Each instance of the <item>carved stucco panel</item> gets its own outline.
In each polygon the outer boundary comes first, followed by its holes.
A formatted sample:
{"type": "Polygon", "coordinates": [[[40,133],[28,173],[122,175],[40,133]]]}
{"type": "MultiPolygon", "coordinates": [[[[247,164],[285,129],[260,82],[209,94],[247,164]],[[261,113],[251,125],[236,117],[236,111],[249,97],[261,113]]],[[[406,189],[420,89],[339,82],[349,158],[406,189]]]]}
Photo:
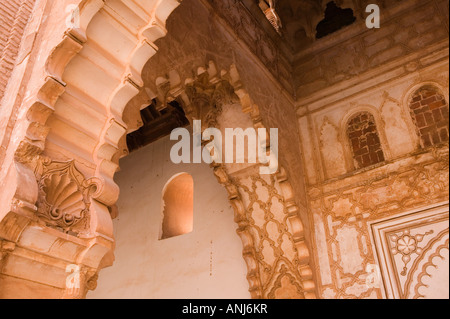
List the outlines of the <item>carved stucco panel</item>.
{"type": "MultiPolygon", "coordinates": [[[[398,170],[385,175],[382,168],[370,178],[361,176],[353,179],[354,185],[345,186],[336,182],[326,187],[327,193],[323,194],[320,189],[311,190],[310,195],[314,197],[311,203],[311,211],[314,215],[314,236],[318,248],[315,252],[318,261],[315,266],[319,268],[321,279],[321,292],[323,298],[382,298],[381,285],[367,285],[370,266],[376,264],[374,252],[371,242],[371,234],[367,222],[390,216],[396,213],[404,213],[408,208],[412,208],[441,200],[448,196],[448,150],[445,148],[440,150],[433,150],[426,153],[416,159],[416,165],[405,164],[405,160],[390,165],[398,170]],[[328,274],[331,269],[331,283],[326,280],[328,274]]],[[[436,255],[426,262],[437,264],[436,255]]],[[[426,235],[425,229],[412,235],[426,235]]],[[[445,249],[440,248],[439,254],[445,257],[445,249]]],[[[426,280],[425,273],[421,276],[426,280]]],[[[416,280],[415,286],[420,281],[416,280]]]]}
{"type": "Polygon", "coordinates": [[[448,293],[449,287],[440,285],[443,283],[449,282],[449,244],[448,231],[447,236],[443,236],[440,241],[433,244],[433,245],[422,258],[420,262],[417,266],[417,270],[409,287],[408,296],[417,299],[423,298],[434,299],[448,299],[449,295],[448,293]]]}
{"type": "Polygon", "coordinates": [[[345,161],[342,160],[345,158],[344,151],[339,134],[338,128],[330,122],[330,121],[326,116],[320,130],[320,138],[322,155],[325,163],[325,167],[328,178],[336,177],[346,173],[345,161]]]}
{"type": "Polygon", "coordinates": [[[330,259],[328,254],[327,239],[324,223],[320,215],[318,214],[314,214],[314,221],[315,229],[314,236],[315,234],[316,253],[318,257],[319,261],[319,268],[321,280],[322,285],[326,286],[327,285],[332,284],[332,281],[330,265],[330,259]]]}
{"type": "Polygon", "coordinates": [[[414,151],[414,143],[411,139],[411,135],[406,122],[404,113],[399,102],[387,98],[383,104],[381,111],[381,115],[384,122],[385,132],[393,158],[396,158],[414,151]]]}
{"type": "Polygon", "coordinates": [[[449,245],[449,211],[448,202],[440,205],[429,206],[422,209],[411,211],[370,223],[371,231],[373,238],[374,247],[384,283],[383,291],[387,298],[413,299],[424,298],[448,298],[449,261],[448,257],[449,245]]]}
{"type": "Polygon", "coordinates": [[[340,265],[344,274],[354,274],[361,270],[362,270],[363,260],[360,253],[358,242],[358,231],[353,227],[349,226],[345,226],[337,230],[337,234],[336,239],[339,244],[340,259],[341,259],[340,265]]]}
{"type": "MultiPolygon", "coordinates": [[[[282,274],[277,275],[278,280],[274,278],[281,266],[295,277],[299,276],[296,265],[299,263],[297,255],[297,250],[294,243],[292,235],[288,230],[287,225],[286,214],[283,197],[279,192],[279,187],[274,176],[260,176],[258,175],[236,180],[237,185],[245,206],[248,220],[257,244],[257,259],[260,264],[261,276],[263,287],[269,287],[274,279],[280,284],[284,281],[279,278],[282,274]]],[[[300,295],[304,292],[302,287],[297,293],[300,295]]]]}

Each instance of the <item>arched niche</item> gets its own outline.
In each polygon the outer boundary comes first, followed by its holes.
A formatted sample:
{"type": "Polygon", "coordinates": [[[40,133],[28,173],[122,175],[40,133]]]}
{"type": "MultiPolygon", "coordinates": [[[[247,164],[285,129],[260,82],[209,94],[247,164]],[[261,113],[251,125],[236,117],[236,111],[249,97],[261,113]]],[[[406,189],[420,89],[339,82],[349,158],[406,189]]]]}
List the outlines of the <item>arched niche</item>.
{"type": "MultiPolygon", "coordinates": [[[[166,34],[165,23],[168,16],[180,4],[179,0],[163,0],[154,2],[154,6],[130,6],[130,1],[83,0],[77,8],[80,12],[81,27],[67,30],[65,37],[47,60],[47,79],[37,95],[29,99],[33,103],[24,126],[28,132],[16,151],[16,162],[27,167],[27,173],[33,174],[35,163],[41,161],[47,162],[74,161],[80,172],[76,174],[80,180],[98,181],[89,211],[90,222],[86,230],[87,238],[68,237],[64,234],[56,236],[55,242],[63,237],[69,243],[82,241],[85,245],[72,260],[86,267],[80,297],[89,289],[93,289],[96,276],[100,269],[112,264],[113,259],[114,242],[110,212],[118,199],[119,188],[112,178],[119,168],[118,159],[125,154],[119,145],[128,131],[128,122],[124,115],[124,109],[130,100],[145,90],[141,73],[144,65],[157,51],[156,40],[166,34]],[[122,21],[134,21],[124,26],[122,21]],[[116,52],[114,57],[104,52],[116,52]],[[135,19],[126,19],[132,15],[135,19]],[[108,256],[106,263],[103,256],[108,256]]],[[[297,279],[299,286],[297,293],[313,299],[316,295],[309,251],[305,241],[305,229],[299,217],[300,210],[295,201],[292,187],[284,170],[280,169],[273,179],[275,186],[271,187],[281,193],[279,200],[280,223],[292,248],[283,265],[277,263],[271,266],[272,274],[261,279],[264,268],[260,269],[254,252],[259,248],[254,245],[253,234],[249,234],[249,221],[246,214],[249,210],[244,206],[238,188],[223,167],[214,167],[214,174],[227,189],[239,227],[238,232],[244,244],[243,254],[248,266],[250,289],[253,298],[267,297],[280,288],[274,283],[284,276],[285,266],[297,279]]],[[[224,82],[215,82],[224,75],[238,97],[244,113],[250,114],[256,128],[263,127],[259,111],[244,88],[234,67],[226,75],[208,68],[208,74],[196,73],[201,77],[208,77],[209,85],[221,86],[224,82]]],[[[11,215],[20,209],[32,216],[35,199],[29,200],[27,196],[15,197],[12,202],[20,204],[11,215]]],[[[10,220],[3,222],[0,228],[10,232],[10,220]]],[[[16,194],[28,193],[24,185],[17,186],[16,194]]],[[[130,127],[133,131],[144,123],[138,119],[130,127]]],[[[145,102],[136,104],[134,110],[137,115],[145,102]]],[[[214,98],[220,98],[220,91],[226,88],[215,87],[219,91],[214,98]]],[[[174,84],[177,80],[169,71],[169,77],[174,84]]],[[[59,249],[51,257],[59,257],[61,253],[59,249]]],[[[65,291],[64,281],[61,280],[60,290],[65,291]]],[[[163,92],[175,94],[177,89],[163,92]]],[[[19,235],[11,241],[19,242],[19,235]]],[[[181,96],[185,90],[180,86],[181,96]]],[[[204,79],[196,81],[201,85],[204,79]]]]}
{"type": "Polygon", "coordinates": [[[194,182],[192,176],[187,173],[181,173],[172,177],[165,186],[162,193],[162,203],[161,226],[159,239],[162,240],[186,234],[193,231],[193,204],[194,182]]]}

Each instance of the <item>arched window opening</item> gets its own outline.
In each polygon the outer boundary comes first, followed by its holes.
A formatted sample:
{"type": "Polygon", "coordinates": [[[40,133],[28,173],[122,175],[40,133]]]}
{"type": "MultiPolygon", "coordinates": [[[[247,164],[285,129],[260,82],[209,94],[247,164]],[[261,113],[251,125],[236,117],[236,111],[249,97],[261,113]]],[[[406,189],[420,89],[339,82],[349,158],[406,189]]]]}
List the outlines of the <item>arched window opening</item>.
{"type": "Polygon", "coordinates": [[[189,233],[193,231],[193,189],[194,185],[192,176],[186,173],[182,173],[171,178],[164,188],[162,195],[162,225],[160,235],[160,240],[169,238],[189,233]]]}
{"type": "Polygon", "coordinates": [[[356,168],[359,169],[367,167],[385,161],[385,157],[383,152],[380,138],[377,129],[375,120],[373,115],[367,112],[362,112],[352,117],[347,125],[347,133],[351,146],[356,168]]]}
{"type": "Polygon", "coordinates": [[[327,5],[325,13],[325,18],[317,25],[316,30],[317,31],[316,38],[319,39],[324,37],[339,30],[344,27],[349,25],[355,22],[356,18],[353,13],[353,10],[349,8],[345,9],[338,7],[334,1],[330,1],[327,5]]]}
{"type": "Polygon", "coordinates": [[[416,127],[416,130],[420,138],[421,147],[425,148],[443,143],[449,142],[449,106],[445,98],[436,87],[430,86],[424,86],[415,92],[412,97],[409,105],[411,115],[416,127]]]}

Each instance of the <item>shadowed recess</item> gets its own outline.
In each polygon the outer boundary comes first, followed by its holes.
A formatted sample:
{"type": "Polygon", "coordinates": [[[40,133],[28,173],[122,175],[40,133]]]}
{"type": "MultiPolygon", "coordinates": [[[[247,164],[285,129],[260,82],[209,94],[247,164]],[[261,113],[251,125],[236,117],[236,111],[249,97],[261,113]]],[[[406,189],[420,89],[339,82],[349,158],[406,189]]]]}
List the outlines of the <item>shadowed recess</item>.
{"type": "Polygon", "coordinates": [[[181,173],[173,177],[164,188],[163,193],[162,231],[161,232],[160,239],[165,239],[189,233],[193,231],[193,180],[192,176],[186,173],[181,173]]]}
{"type": "Polygon", "coordinates": [[[317,30],[316,38],[318,39],[322,38],[339,30],[344,27],[349,25],[355,22],[356,20],[352,9],[343,9],[337,6],[335,2],[333,1],[328,3],[325,13],[325,18],[317,25],[316,32],[317,30]]]}

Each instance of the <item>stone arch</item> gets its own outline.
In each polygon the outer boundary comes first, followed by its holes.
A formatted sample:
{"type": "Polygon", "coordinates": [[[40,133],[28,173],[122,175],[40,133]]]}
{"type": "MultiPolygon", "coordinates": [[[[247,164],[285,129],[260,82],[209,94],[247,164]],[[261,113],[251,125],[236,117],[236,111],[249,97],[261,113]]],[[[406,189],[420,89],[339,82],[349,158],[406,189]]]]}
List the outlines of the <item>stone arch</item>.
{"type": "MultiPolygon", "coordinates": [[[[291,297],[300,298],[314,298],[316,289],[310,264],[310,253],[305,241],[304,227],[299,215],[299,208],[295,203],[293,190],[283,167],[279,168],[272,178],[274,197],[280,200],[278,210],[280,220],[275,220],[284,236],[284,243],[277,250],[282,251],[285,246],[293,245],[285,250],[291,252],[290,258],[276,258],[270,266],[261,262],[266,256],[258,243],[259,239],[249,208],[248,198],[240,181],[244,179],[254,185],[266,183],[257,170],[261,163],[248,165],[244,168],[238,164],[231,165],[212,163],[211,166],[218,180],[226,189],[235,214],[235,220],[238,225],[237,232],[243,244],[243,256],[248,268],[248,279],[252,298],[270,298],[284,294],[278,290],[291,290],[291,297]],[[286,276],[296,279],[297,295],[292,295],[291,283],[286,283],[289,287],[280,285],[280,280],[286,276]]],[[[259,107],[253,102],[249,94],[243,86],[236,68],[233,64],[229,69],[219,71],[213,61],[209,61],[206,68],[200,67],[192,72],[197,76],[183,80],[173,71],[169,72],[175,81],[162,77],[157,78],[158,90],[173,99],[180,101],[191,124],[194,120],[202,120],[202,131],[209,127],[219,128],[221,123],[219,117],[225,107],[238,103],[240,107],[239,113],[234,113],[240,123],[247,123],[255,129],[265,128],[260,117],[259,107]],[[248,117],[249,122],[242,119],[248,117]]],[[[259,142],[264,143],[270,148],[269,136],[259,142]]]]}
{"type": "Polygon", "coordinates": [[[352,169],[347,158],[342,140],[339,129],[336,125],[332,123],[328,117],[324,117],[319,132],[320,132],[319,141],[320,142],[321,158],[324,163],[325,175],[327,179],[328,179],[340,176],[346,173],[352,169]]]}
{"type": "MultiPolygon", "coordinates": [[[[26,232],[38,229],[37,233],[50,233],[53,237],[53,243],[58,241],[77,246],[76,254],[64,257],[63,265],[74,263],[82,266],[83,277],[82,288],[74,295],[66,289],[65,282],[66,275],[62,268],[58,270],[58,290],[52,297],[83,297],[93,285],[100,269],[112,264],[114,243],[111,218],[118,195],[118,187],[113,180],[121,153],[120,143],[128,130],[123,117],[125,108],[131,99],[144,91],[143,84],[140,74],[144,65],[157,51],[155,41],[166,34],[165,22],[170,14],[181,2],[176,0],[154,0],[151,6],[143,6],[140,0],[125,3],[120,1],[82,0],[78,6],[80,24],[67,29],[63,39],[47,59],[45,80],[37,95],[32,98],[27,115],[28,120],[26,133],[15,153],[15,171],[11,172],[17,182],[10,213],[0,223],[1,237],[12,243],[5,246],[14,248],[26,232]],[[38,208],[34,205],[43,199],[38,190],[38,182],[44,174],[38,167],[51,166],[53,175],[62,175],[68,162],[74,165],[72,179],[78,181],[78,187],[84,190],[95,184],[95,188],[86,195],[89,201],[89,221],[81,232],[83,237],[58,232],[41,221],[36,215],[38,208]],[[118,52],[114,57],[107,52],[118,52]],[[132,23],[125,17],[133,17],[132,23]]],[[[297,291],[302,297],[315,298],[315,287],[308,249],[305,240],[304,230],[294,198],[294,192],[284,169],[280,168],[273,179],[282,218],[278,226],[292,244],[290,258],[278,257],[277,262],[263,280],[260,272],[246,209],[234,180],[220,165],[213,169],[220,182],[227,188],[239,227],[238,232],[244,244],[244,258],[247,262],[250,290],[253,298],[264,298],[281,274],[280,270],[289,266],[289,275],[297,280],[301,291],[297,291]]],[[[258,109],[252,102],[240,81],[236,70],[231,68],[227,79],[240,101],[244,113],[250,114],[255,127],[263,128],[258,109]]],[[[61,251],[42,247],[50,256],[61,258],[61,251]]],[[[140,106],[132,106],[131,113],[139,114],[140,106]]],[[[276,253],[285,253],[281,248],[276,253]]],[[[61,268],[60,264],[53,266],[61,268]]]]}
{"type": "MultiPolygon", "coordinates": [[[[43,253],[54,258],[55,262],[47,266],[48,273],[33,272],[31,256],[29,278],[40,285],[35,291],[45,290],[50,298],[76,298],[85,296],[100,269],[112,264],[114,243],[111,218],[118,195],[118,188],[112,178],[118,167],[118,142],[126,131],[122,117],[123,109],[129,100],[138,93],[142,80],[139,76],[143,66],[156,51],[155,41],[166,34],[164,25],[168,16],[180,3],[175,0],[158,0],[144,6],[140,1],[124,3],[120,1],[82,0],[76,8],[79,23],[70,27],[62,40],[49,55],[45,64],[46,76],[38,93],[26,101],[29,106],[26,117],[28,121],[25,135],[15,152],[15,164],[8,176],[15,181],[11,209],[0,222],[0,237],[9,242],[8,246],[27,248],[27,244],[19,244],[28,236],[46,236],[48,242],[33,246],[34,258],[43,253]],[[86,195],[89,202],[89,220],[78,236],[70,235],[72,229],[67,229],[67,233],[57,231],[37,217],[40,203],[44,203],[51,188],[45,188],[43,192],[37,192],[39,180],[44,177],[39,167],[51,167],[53,176],[65,175],[67,163],[73,163],[72,185],[84,190],[95,177],[95,188],[86,195]],[[67,290],[65,264],[78,264],[83,272],[81,289],[74,291],[67,290]],[[64,246],[73,247],[67,251],[75,251],[71,254],[62,255],[58,247],[64,246]],[[126,20],[123,16],[133,16],[134,25],[126,20]],[[118,53],[114,58],[108,53],[108,49],[118,53]],[[116,35],[119,41],[113,41],[116,35]],[[109,80],[103,75],[108,74],[109,80]]],[[[10,263],[14,260],[14,249],[9,249],[10,263]]],[[[33,297],[32,292],[25,297],[33,297]]]]}

